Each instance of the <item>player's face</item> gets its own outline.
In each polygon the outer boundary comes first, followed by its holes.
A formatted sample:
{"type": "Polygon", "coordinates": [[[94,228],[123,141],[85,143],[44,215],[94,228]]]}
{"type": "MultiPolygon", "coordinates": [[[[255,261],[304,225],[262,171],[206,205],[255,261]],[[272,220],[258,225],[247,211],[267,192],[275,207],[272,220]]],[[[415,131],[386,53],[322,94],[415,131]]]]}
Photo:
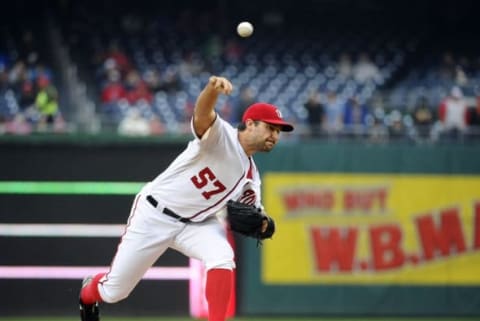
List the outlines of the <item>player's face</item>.
{"type": "Polygon", "coordinates": [[[254,123],[252,131],[252,144],[253,142],[257,151],[269,152],[275,146],[279,139],[280,131],[280,126],[270,124],[260,121],[254,123]]]}

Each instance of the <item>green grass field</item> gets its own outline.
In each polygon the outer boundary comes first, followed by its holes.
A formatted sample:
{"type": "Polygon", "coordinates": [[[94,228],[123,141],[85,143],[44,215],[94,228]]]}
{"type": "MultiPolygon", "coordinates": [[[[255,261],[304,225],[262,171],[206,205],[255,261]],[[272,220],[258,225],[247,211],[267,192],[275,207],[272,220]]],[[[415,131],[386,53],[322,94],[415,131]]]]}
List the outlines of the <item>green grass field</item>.
{"type": "MultiPolygon", "coordinates": [[[[320,318],[310,317],[301,317],[297,318],[291,317],[273,317],[269,318],[263,317],[250,317],[248,318],[236,318],[228,320],[230,321],[480,321],[480,317],[448,317],[450,318],[436,317],[423,318],[413,317],[405,317],[399,318],[391,317],[385,318],[379,317],[363,318],[347,317],[349,318],[341,317],[324,317],[320,318]]],[[[166,317],[102,317],[101,321],[196,321],[207,321],[204,320],[188,318],[166,317]]],[[[66,318],[58,317],[0,317],[0,321],[79,321],[79,318],[70,317],[66,318]]]]}

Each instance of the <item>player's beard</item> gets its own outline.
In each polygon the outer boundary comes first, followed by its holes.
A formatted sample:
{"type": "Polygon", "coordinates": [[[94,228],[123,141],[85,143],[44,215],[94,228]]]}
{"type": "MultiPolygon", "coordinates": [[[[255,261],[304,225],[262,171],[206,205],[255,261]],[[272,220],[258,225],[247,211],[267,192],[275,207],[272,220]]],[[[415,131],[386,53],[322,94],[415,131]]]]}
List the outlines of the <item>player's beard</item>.
{"type": "Polygon", "coordinates": [[[273,149],[277,142],[275,138],[268,136],[256,134],[253,134],[255,135],[251,135],[248,139],[248,143],[247,144],[252,147],[257,152],[269,152],[273,149]]]}
{"type": "Polygon", "coordinates": [[[263,149],[261,151],[265,152],[269,152],[274,148],[275,144],[275,142],[267,140],[265,140],[263,144],[263,149]]]}

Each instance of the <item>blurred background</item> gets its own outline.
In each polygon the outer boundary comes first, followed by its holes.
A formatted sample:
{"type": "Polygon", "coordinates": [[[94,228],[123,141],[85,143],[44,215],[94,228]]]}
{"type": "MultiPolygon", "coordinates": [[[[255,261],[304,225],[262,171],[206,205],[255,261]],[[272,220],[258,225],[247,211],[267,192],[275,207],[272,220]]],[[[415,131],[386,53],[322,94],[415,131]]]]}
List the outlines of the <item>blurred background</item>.
{"type": "MultiPolygon", "coordinates": [[[[131,202],[140,185],[158,175],[183,148],[191,136],[189,122],[197,96],[212,74],[228,77],[236,87],[231,96],[218,99],[217,113],[237,125],[245,108],[255,100],[276,104],[297,130],[284,136],[274,152],[256,157],[264,179],[263,190],[265,205],[279,223],[279,237],[260,248],[248,240],[237,239],[237,314],[241,316],[480,316],[480,308],[480,104],[480,49],[477,1],[284,0],[254,1],[129,1],[19,0],[1,4],[0,28],[0,248],[0,289],[0,316],[25,315],[76,315],[79,275],[38,274],[51,268],[108,266],[117,243],[116,228],[125,222],[131,202]],[[240,21],[249,21],[255,26],[253,36],[241,39],[234,30],[240,21]],[[90,232],[89,226],[109,230],[103,234],[90,232]],[[34,268],[29,274],[16,273],[26,267],[34,268]]],[[[111,315],[189,315],[188,279],[172,280],[145,280],[127,301],[105,309],[111,315]]],[[[188,260],[170,251],[155,264],[159,267],[189,267],[188,260]]]]}
{"type": "Polygon", "coordinates": [[[128,1],[64,1],[19,2],[4,4],[4,12],[8,12],[1,23],[0,62],[1,91],[0,100],[1,133],[18,134],[45,132],[80,133],[100,133],[113,132],[128,135],[171,135],[188,133],[188,121],[196,96],[210,74],[225,75],[237,86],[231,98],[220,100],[218,111],[225,118],[237,123],[244,107],[253,100],[268,101],[278,105],[289,119],[297,124],[298,129],[292,138],[319,137],[332,139],[357,138],[379,140],[435,141],[453,138],[476,139],[478,128],[479,65],[476,14],[478,7],[475,1],[430,1],[385,3],[381,1],[264,1],[257,4],[221,1],[183,1],[154,4],[144,0],[134,4],[128,1]],[[243,39],[235,34],[236,23],[250,20],[255,26],[254,37],[243,39]]]}

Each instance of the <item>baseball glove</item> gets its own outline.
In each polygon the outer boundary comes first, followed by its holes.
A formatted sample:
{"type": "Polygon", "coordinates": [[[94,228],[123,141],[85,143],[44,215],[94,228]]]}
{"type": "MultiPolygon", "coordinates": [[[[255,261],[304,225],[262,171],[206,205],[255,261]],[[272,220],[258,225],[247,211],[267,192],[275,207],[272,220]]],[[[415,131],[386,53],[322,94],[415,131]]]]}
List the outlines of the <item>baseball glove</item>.
{"type": "Polygon", "coordinates": [[[227,217],[231,230],[245,236],[255,238],[258,242],[267,238],[271,238],[275,231],[275,224],[272,218],[262,213],[261,209],[254,206],[231,200],[227,204],[227,217]],[[266,230],[262,232],[262,226],[264,221],[268,222],[266,230]]]}

